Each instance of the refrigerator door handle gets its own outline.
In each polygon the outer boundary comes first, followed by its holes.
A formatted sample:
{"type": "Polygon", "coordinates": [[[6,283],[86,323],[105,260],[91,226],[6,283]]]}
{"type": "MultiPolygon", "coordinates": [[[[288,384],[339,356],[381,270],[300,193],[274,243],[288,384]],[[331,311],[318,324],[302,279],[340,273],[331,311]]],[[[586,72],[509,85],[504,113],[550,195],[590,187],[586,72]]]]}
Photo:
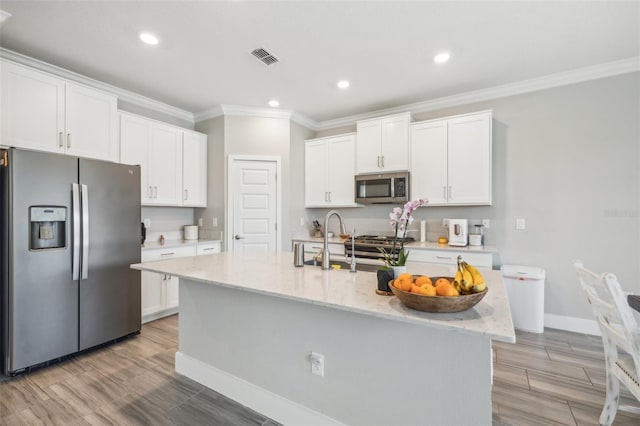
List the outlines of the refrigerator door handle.
{"type": "Polygon", "coordinates": [[[79,185],[76,183],[72,183],[72,206],[73,212],[72,216],[73,226],[73,238],[72,261],[72,280],[79,280],[80,248],[80,202],[79,185]]]}
{"type": "Polygon", "coordinates": [[[89,222],[88,189],[87,185],[83,184],[81,185],[82,201],[82,279],[88,279],[89,263],[88,257],[89,253],[89,222]]]}

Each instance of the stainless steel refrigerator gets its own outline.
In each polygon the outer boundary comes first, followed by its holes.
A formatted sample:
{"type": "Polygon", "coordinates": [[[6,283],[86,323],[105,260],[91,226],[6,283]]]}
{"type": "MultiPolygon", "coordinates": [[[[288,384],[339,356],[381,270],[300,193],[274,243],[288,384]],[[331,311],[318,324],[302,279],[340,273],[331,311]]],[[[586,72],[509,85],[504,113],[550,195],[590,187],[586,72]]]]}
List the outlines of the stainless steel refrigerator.
{"type": "Polygon", "coordinates": [[[129,269],[130,264],[140,262],[140,167],[54,154],[13,149],[0,150],[1,203],[0,208],[0,266],[0,341],[2,374],[12,375],[41,364],[139,332],[141,327],[141,305],[140,272],[129,269]]]}

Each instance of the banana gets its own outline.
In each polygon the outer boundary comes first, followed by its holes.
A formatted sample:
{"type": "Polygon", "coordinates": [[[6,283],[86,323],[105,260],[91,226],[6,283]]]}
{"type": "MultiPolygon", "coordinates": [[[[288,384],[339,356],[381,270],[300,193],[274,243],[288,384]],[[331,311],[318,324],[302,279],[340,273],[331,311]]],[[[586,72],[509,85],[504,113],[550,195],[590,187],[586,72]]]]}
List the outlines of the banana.
{"type": "Polygon", "coordinates": [[[471,273],[473,280],[474,284],[480,284],[484,283],[484,278],[477,268],[465,262],[463,262],[464,267],[471,273]]]}
{"type": "Polygon", "coordinates": [[[471,287],[473,284],[473,279],[470,273],[464,268],[462,258],[461,256],[458,256],[457,261],[457,266],[456,277],[459,273],[461,276],[459,282],[462,288],[462,292],[465,293],[469,292],[471,287]]]}
{"type": "Polygon", "coordinates": [[[471,291],[474,293],[479,293],[485,290],[486,288],[486,283],[482,282],[484,283],[478,284],[476,284],[471,287],[471,291]]]}

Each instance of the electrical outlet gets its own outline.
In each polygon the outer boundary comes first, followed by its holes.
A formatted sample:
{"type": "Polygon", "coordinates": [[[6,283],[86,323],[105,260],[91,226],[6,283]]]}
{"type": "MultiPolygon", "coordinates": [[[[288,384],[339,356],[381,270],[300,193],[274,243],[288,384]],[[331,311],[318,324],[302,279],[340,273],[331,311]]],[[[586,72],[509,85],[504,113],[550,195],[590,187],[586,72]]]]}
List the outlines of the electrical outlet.
{"type": "Polygon", "coordinates": [[[199,227],[203,227],[203,220],[201,216],[198,220],[198,225],[199,227]]]}
{"type": "Polygon", "coordinates": [[[444,228],[448,228],[449,226],[449,219],[447,218],[445,219],[443,219],[442,225],[444,228]]]}
{"type": "Polygon", "coordinates": [[[488,219],[483,219],[482,221],[482,225],[485,229],[489,229],[490,227],[490,220],[488,219]]]}
{"type": "Polygon", "coordinates": [[[151,228],[151,220],[147,218],[145,218],[144,217],[143,222],[145,226],[145,228],[151,228]]]}
{"type": "Polygon", "coordinates": [[[212,225],[213,227],[217,227],[218,225],[218,219],[217,217],[213,217],[212,220],[212,225]]]}
{"type": "Polygon", "coordinates": [[[516,221],[516,229],[519,230],[524,230],[526,227],[525,219],[523,218],[517,218],[516,221]]]}
{"type": "Polygon", "coordinates": [[[320,376],[324,376],[324,355],[318,353],[312,352],[311,353],[310,357],[311,365],[311,370],[312,374],[318,375],[320,376]]]}

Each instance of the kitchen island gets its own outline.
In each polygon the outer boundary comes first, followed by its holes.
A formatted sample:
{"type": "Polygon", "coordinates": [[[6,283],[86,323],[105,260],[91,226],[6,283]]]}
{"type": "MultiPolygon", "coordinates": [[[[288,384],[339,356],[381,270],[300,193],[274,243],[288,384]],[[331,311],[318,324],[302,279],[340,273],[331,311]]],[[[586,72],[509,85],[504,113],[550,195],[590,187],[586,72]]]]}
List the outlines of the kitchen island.
{"type": "MultiPolygon", "coordinates": [[[[176,355],[176,371],[284,424],[317,424],[490,425],[492,416],[491,393],[492,359],[491,341],[515,342],[515,335],[502,279],[498,271],[485,271],[489,292],[477,306],[464,312],[447,314],[423,313],[406,308],[396,298],[375,295],[376,273],[321,269],[313,266],[293,267],[293,253],[250,254],[220,253],[210,255],[136,264],[133,269],[176,275],[180,278],[180,300],[179,351],[176,355]],[[324,355],[324,376],[311,374],[311,352],[324,355]]],[[[408,272],[436,276],[453,274],[452,266],[413,264],[408,272]]]]}

